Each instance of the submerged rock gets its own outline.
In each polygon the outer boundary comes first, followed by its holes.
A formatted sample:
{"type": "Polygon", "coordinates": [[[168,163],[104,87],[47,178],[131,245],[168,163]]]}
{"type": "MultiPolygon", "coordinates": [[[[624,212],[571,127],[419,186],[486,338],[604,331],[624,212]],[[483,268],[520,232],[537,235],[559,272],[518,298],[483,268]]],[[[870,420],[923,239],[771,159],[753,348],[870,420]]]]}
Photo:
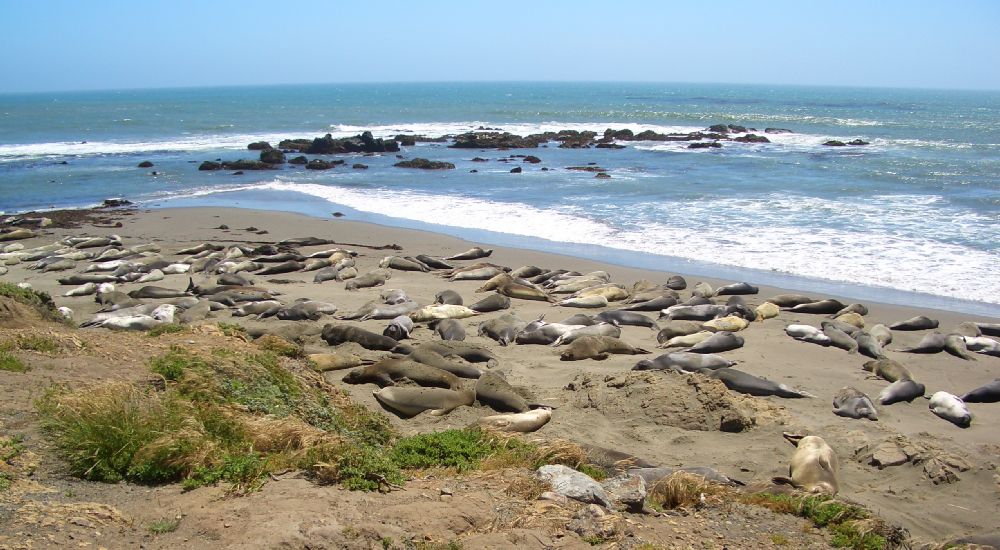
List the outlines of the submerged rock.
{"type": "Polygon", "coordinates": [[[449,162],[437,161],[432,161],[422,158],[415,158],[415,159],[397,162],[393,166],[404,168],[412,168],[428,170],[454,169],[455,165],[449,162]]]}

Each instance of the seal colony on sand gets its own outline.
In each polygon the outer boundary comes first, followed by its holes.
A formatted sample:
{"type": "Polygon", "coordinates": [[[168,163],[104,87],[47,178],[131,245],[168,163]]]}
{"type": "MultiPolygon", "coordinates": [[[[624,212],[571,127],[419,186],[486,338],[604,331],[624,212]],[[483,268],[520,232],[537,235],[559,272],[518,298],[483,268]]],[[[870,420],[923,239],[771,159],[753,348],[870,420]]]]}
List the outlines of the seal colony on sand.
{"type": "MultiPolygon", "coordinates": [[[[961,353],[932,355],[897,351],[919,347],[931,328],[914,313],[820,296],[783,293],[745,283],[727,283],[655,273],[621,276],[632,271],[548,256],[520,259],[511,252],[405,241],[388,256],[358,247],[358,253],[329,248],[331,240],[358,242],[360,238],[297,239],[251,244],[193,236],[184,246],[159,242],[160,251],[135,252],[130,245],[147,245],[125,226],[114,241],[83,250],[61,245],[42,251],[59,237],[41,230],[20,252],[52,259],[30,270],[26,261],[12,265],[12,276],[53,292],[59,305],[72,306],[74,321],[89,328],[120,323],[124,329],[142,329],[172,323],[242,323],[250,336],[270,334],[294,341],[326,379],[367,405],[389,411],[393,423],[420,431],[474,425],[620,447],[630,455],[652,455],[662,464],[710,464],[705,471],[745,471],[748,482],[769,479],[785,467],[773,454],[776,431],[785,423],[822,434],[823,446],[802,437],[786,477],[805,490],[842,493],[890,510],[894,497],[858,487],[879,483],[875,468],[861,463],[842,484],[835,469],[812,465],[829,451],[846,461],[865,438],[881,438],[901,424],[924,438],[979,438],[998,399],[995,380],[1000,377],[1000,359],[989,354],[997,345],[990,323],[934,313],[944,340],[930,343],[961,353]],[[735,417],[686,424],[710,431],[740,424],[725,445],[706,442],[698,432],[649,422],[649,409],[679,405],[648,400],[623,376],[648,376],[651,387],[669,381],[686,406],[728,411],[735,417]],[[335,279],[348,268],[360,272],[340,285],[312,283],[322,273],[335,279]],[[593,300],[607,305],[580,310],[553,304],[565,300],[593,300]],[[72,253],[76,266],[59,272],[42,271],[72,253]],[[266,273],[290,261],[303,265],[276,278],[266,273]],[[655,346],[667,348],[662,355],[643,357],[655,346]],[[916,397],[935,395],[926,409],[916,397]],[[909,330],[889,329],[900,318],[909,330]],[[88,249],[106,257],[85,258],[88,249]],[[609,403],[604,396],[620,396],[621,402],[609,403]]],[[[957,472],[955,484],[967,491],[974,472],[957,472]]],[[[219,225],[216,221],[186,224],[193,228],[219,225]]],[[[689,409],[672,410],[674,417],[696,414],[689,409]]],[[[964,455],[975,445],[961,442],[964,455]]]]}

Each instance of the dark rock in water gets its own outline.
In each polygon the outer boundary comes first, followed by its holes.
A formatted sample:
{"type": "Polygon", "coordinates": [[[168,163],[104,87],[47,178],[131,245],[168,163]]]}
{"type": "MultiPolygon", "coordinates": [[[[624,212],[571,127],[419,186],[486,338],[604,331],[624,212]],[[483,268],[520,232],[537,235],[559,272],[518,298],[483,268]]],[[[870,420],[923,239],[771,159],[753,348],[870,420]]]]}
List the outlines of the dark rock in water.
{"type": "Polygon", "coordinates": [[[244,172],[242,171],[236,171],[231,174],[235,176],[244,175],[244,172]]]}
{"type": "Polygon", "coordinates": [[[368,169],[368,165],[360,163],[356,163],[352,165],[352,169],[357,169],[361,170],[368,169]]]}
{"type": "Polygon", "coordinates": [[[612,143],[598,143],[595,148],[612,149],[624,149],[626,146],[618,144],[612,143]]]}
{"type": "Polygon", "coordinates": [[[745,133],[749,131],[746,127],[738,125],[728,124],[727,127],[730,133],[745,133]]]}
{"type": "Polygon", "coordinates": [[[470,160],[473,162],[488,162],[489,159],[487,159],[479,157],[474,157],[474,158],[470,160]]]}
{"type": "Polygon", "coordinates": [[[221,224],[221,225],[216,228],[216,229],[223,230],[228,230],[229,228],[229,226],[225,224],[221,224]]]}
{"type": "Polygon", "coordinates": [[[125,206],[132,205],[132,201],[122,198],[108,198],[103,201],[102,207],[112,208],[125,206]]]}
{"type": "Polygon", "coordinates": [[[395,137],[395,140],[402,146],[416,146],[416,140],[413,136],[400,134],[395,137]]]}
{"type": "Polygon", "coordinates": [[[264,163],[273,165],[285,163],[286,162],[285,155],[280,150],[272,149],[266,149],[261,151],[260,156],[260,161],[264,163]]]}
{"type": "Polygon", "coordinates": [[[327,134],[323,137],[317,137],[312,140],[304,139],[282,140],[279,144],[279,148],[314,154],[370,153],[395,152],[399,150],[399,146],[395,140],[390,139],[374,138],[370,132],[366,131],[360,135],[348,138],[333,138],[331,134],[327,134]]]}
{"type": "Polygon", "coordinates": [[[279,142],[278,147],[281,149],[302,152],[309,148],[312,144],[312,140],[306,139],[286,139],[279,142]]]}
{"type": "Polygon", "coordinates": [[[150,161],[141,161],[137,166],[137,167],[142,168],[150,168],[154,166],[154,164],[150,161]]]}
{"type": "Polygon", "coordinates": [[[528,155],[524,157],[523,162],[527,163],[536,164],[541,162],[541,159],[535,156],[531,155],[528,155]]]}
{"type": "Polygon", "coordinates": [[[335,217],[340,218],[338,217],[343,217],[346,215],[343,213],[338,211],[332,213],[332,216],[335,217]]]}
{"type": "Polygon", "coordinates": [[[210,161],[203,161],[199,166],[198,171],[211,171],[223,169],[221,163],[210,161]]]}
{"type": "Polygon", "coordinates": [[[549,169],[550,168],[545,167],[541,168],[541,171],[549,171],[549,169]]]}
{"type": "Polygon", "coordinates": [[[610,140],[631,140],[635,137],[633,131],[629,129],[615,130],[609,128],[604,131],[604,138],[610,140]]]}
{"type": "Polygon", "coordinates": [[[595,178],[602,179],[610,179],[611,175],[605,172],[600,172],[595,175],[595,178]]]}
{"type": "Polygon", "coordinates": [[[301,155],[291,158],[293,159],[288,160],[288,164],[300,165],[304,165],[308,163],[307,157],[301,155]]]}
{"type": "Polygon", "coordinates": [[[597,172],[606,172],[607,170],[598,166],[589,165],[587,166],[576,166],[568,167],[565,169],[574,171],[597,172]]]}
{"type": "Polygon", "coordinates": [[[866,141],[860,139],[856,139],[846,143],[846,145],[854,146],[858,146],[869,145],[870,143],[866,141]]]}
{"type": "Polygon", "coordinates": [[[823,143],[823,145],[828,146],[834,146],[841,147],[847,145],[843,142],[838,140],[830,140],[828,141],[823,143]]]}
{"type": "Polygon", "coordinates": [[[412,168],[430,170],[455,169],[455,165],[449,162],[437,161],[431,161],[427,159],[419,158],[415,158],[415,159],[397,162],[393,166],[404,168],[412,168]]]}
{"type": "Polygon", "coordinates": [[[518,166],[510,170],[510,173],[520,173],[522,172],[522,168],[518,166]]]}
{"type": "Polygon", "coordinates": [[[746,143],[770,143],[770,141],[767,137],[754,134],[750,133],[740,137],[735,138],[733,141],[737,142],[746,143]]]}
{"type": "Polygon", "coordinates": [[[535,135],[523,137],[505,132],[469,132],[455,137],[453,143],[448,147],[453,148],[471,148],[482,149],[505,148],[536,148],[541,143],[549,139],[542,135],[535,135]]]}
{"type": "Polygon", "coordinates": [[[313,159],[309,160],[305,166],[306,169],[315,170],[327,170],[333,168],[336,164],[320,159],[313,159]]]}
{"type": "Polygon", "coordinates": [[[728,127],[724,124],[716,124],[709,127],[707,131],[713,132],[724,133],[728,133],[728,127]]]}
{"type": "Polygon", "coordinates": [[[264,141],[260,141],[258,142],[254,142],[247,145],[247,150],[258,150],[262,151],[265,150],[272,149],[272,147],[268,142],[264,141]]]}
{"type": "Polygon", "coordinates": [[[222,168],[228,170],[272,170],[277,168],[276,166],[263,162],[259,161],[239,159],[235,161],[224,161],[220,164],[222,168]]]}
{"type": "Polygon", "coordinates": [[[716,141],[710,142],[696,142],[692,143],[687,146],[688,149],[698,149],[717,148],[721,148],[722,144],[716,141]]]}
{"type": "Polygon", "coordinates": [[[795,133],[791,130],[782,128],[772,128],[768,127],[770,128],[765,128],[764,133],[775,134],[782,134],[795,133]]]}

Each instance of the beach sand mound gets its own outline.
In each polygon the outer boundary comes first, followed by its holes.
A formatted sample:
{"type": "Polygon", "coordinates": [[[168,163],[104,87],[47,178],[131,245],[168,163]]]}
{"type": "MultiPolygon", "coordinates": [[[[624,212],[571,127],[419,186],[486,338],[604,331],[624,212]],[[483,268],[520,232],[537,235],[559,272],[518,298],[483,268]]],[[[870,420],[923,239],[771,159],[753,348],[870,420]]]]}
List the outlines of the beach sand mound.
{"type": "Polygon", "coordinates": [[[934,485],[955,483],[960,480],[959,473],[969,471],[972,467],[969,461],[962,457],[926,443],[917,443],[904,436],[900,435],[887,438],[880,442],[861,445],[854,451],[854,459],[863,464],[874,467],[880,470],[904,465],[921,466],[924,474],[934,485]]]}
{"type": "Polygon", "coordinates": [[[784,409],[767,401],[732,393],[721,382],[698,375],[676,376],[645,372],[631,372],[623,375],[609,376],[597,381],[589,374],[581,374],[565,388],[576,393],[570,400],[575,407],[596,409],[607,417],[673,427],[686,430],[705,431],[743,432],[763,424],[784,424],[787,415],[784,409]]]}

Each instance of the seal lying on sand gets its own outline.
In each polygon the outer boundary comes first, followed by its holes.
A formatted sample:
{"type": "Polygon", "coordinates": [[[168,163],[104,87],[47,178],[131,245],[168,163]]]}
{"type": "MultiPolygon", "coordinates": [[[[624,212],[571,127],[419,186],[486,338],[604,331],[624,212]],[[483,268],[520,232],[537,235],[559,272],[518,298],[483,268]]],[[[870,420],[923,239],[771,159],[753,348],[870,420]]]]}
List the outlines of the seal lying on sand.
{"type": "Polygon", "coordinates": [[[919,397],[923,397],[925,393],[925,386],[909,378],[906,378],[897,380],[882,390],[879,395],[879,403],[885,406],[904,401],[910,402],[919,397]]]}
{"type": "Polygon", "coordinates": [[[475,385],[476,399],[481,403],[501,412],[525,412],[529,410],[529,406],[523,397],[519,395],[509,383],[499,375],[494,372],[484,372],[475,385]]]}
{"type": "Polygon", "coordinates": [[[933,320],[925,316],[917,316],[912,318],[889,325],[889,329],[893,330],[908,331],[925,330],[937,328],[939,324],[938,320],[933,320]]]}
{"type": "Polygon", "coordinates": [[[444,370],[407,359],[401,359],[387,358],[370,365],[350,371],[342,380],[346,383],[351,384],[374,383],[383,387],[393,385],[396,381],[406,378],[422,386],[429,386],[456,389],[460,386],[459,378],[453,374],[444,370]]]}
{"type": "Polygon", "coordinates": [[[1000,402],[1000,377],[989,383],[968,392],[961,397],[964,402],[975,403],[993,403],[1000,402]]]}
{"type": "Polygon", "coordinates": [[[736,363],[718,355],[681,352],[662,354],[651,360],[640,360],[631,370],[671,370],[679,372],[696,372],[702,369],[712,370],[730,367],[736,363]]]}
{"type": "Polygon", "coordinates": [[[471,389],[453,390],[440,388],[406,387],[393,386],[372,391],[379,403],[403,416],[408,417],[414,416],[428,409],[431,415],[443,415],[463,405],[471,406],[475,400],[475,391],[471,389]]]}
{"type": "Polygon", "coordinates": [[[551,409],[545,408],[540,408],[520,413],[510,413],[480,417],[476,422],[480,426],[502,431],[524,433],[536,431],[544,425],[551,419],[552,413],[551,409]]]}
{"type": "Polygon", "coordinates": [[[401,346],[398,341],[386,336],[365,330],[359,327],[347,325],[338,325],[328,324],[323,327],[321,336],[329,345],[333,346],[348,342],[354,342],[367,349],[386,351],[399,351],[401,346]]]}
{"type": "Polygon", "coordinates": [[[641,348],[636,348],[616,338],[604,336],[585,336],[574,341],[560,356],[562,361],[588,359],[604,360],[611,354],[647,354],[651,352],[641,348]]]}
{"type": "Polygon", "coordinates": [[[878,420],[876,408],[869,397],[859,390],[853,387],[844,387],[837,392],[833,399],[834,414],[845,417],[857,419],[864,418],[875,421],[878,420]]]}
{"type": "Polygon", "coordinates": [[[430,323],[429,327],[437,333],[442,340],[463,341],[466,337],[466,332],[464,326],[456,320],[452,319],[442,319],[430,323]]]}
{"type": "Polygon", "coordinates": [[[755,396],[766,396],[773,395],[785,398],[797,398],[814,397],[806,392],[796,390],[783,384],[778,384],[763,378],[728,367],[714,370],[702,369],[697,372],[722,381],[729,390],[755,396]]]}
{"type": "Polygon", "coordinates": [[[938,391],[931,396],[929,403],[929,408],[935,415],[956,425],[962,428],[966,428],[971,427],[972,417],[965,404],[959,397],[944,391],[938,391]]]}
{"type": "Polygon", "coordinates": [[[809,493],[835,495],[839,489],[839,465],[836,455],[833,450],[820,436],[803,436],[786,432],[782,435],[797,448],[790,461],[788,477],[776,477],[771,480],[776,483],[786,483],[809,493]]]}

